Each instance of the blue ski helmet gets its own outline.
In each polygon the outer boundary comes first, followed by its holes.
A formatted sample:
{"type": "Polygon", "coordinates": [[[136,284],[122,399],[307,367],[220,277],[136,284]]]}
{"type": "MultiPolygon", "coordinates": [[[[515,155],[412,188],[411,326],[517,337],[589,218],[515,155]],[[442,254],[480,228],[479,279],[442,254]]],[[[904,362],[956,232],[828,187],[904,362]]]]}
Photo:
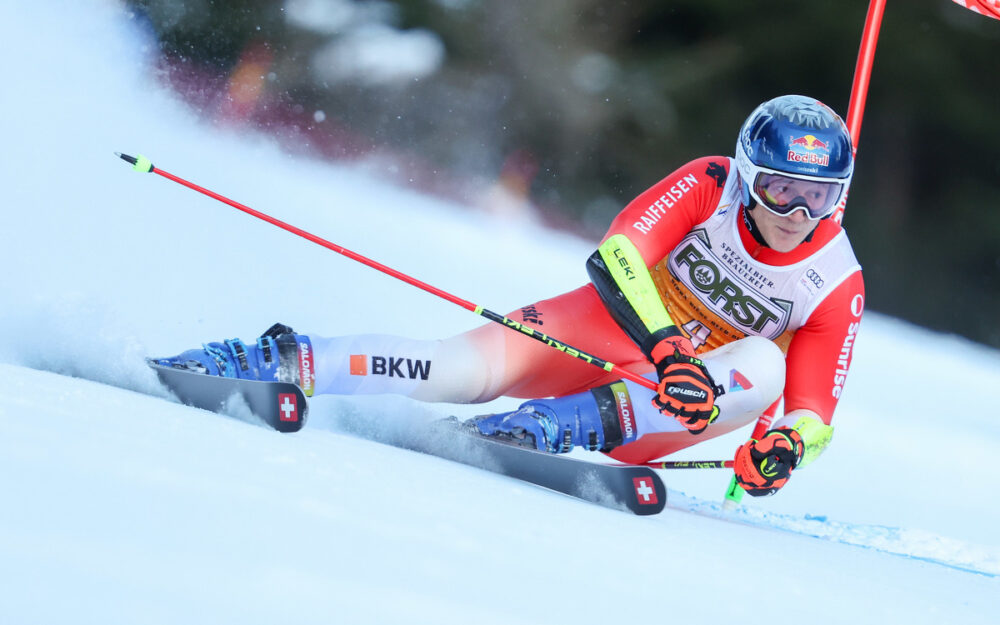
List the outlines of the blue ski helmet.
{"type": "Polygon", "coordinates": [[[736,147],[735,161],[740,176],[743,206],[750,206],[751,199],[778,215],[789,215],[801,209],[813,220],[829,216],[844,196],[850,183],[854,165],[852,142],[843,120],[830,108],[813,98],[796,95],[787,95],[775,98],[760,105],[748,118],[741,129],[736,147]]]}

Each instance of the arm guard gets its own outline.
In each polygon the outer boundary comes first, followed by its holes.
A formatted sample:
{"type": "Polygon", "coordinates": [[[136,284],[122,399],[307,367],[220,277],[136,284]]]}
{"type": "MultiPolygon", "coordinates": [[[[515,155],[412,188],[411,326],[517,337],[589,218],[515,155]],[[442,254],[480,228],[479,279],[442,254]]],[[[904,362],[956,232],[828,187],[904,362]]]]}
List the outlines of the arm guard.
{"type": "Polygon", "coordinates": [[[804,455],[796,467],[801,468],[813,462],[824,450],[831,441],[834,428],[816,419],[804,415],[796,421],[792,428],[800,434],[804,445],[804,455]]]}
{"type": "Polygon", "coordinates": [[[684,336],[670,317],[661,299],[646,265],[635,246],[625,235],[615,234],[606,240],[587,261],[587,271],[598,293],[604,302],[613,318],[650,359],[653,348],[663,339],[673,336],[684,336]]]}

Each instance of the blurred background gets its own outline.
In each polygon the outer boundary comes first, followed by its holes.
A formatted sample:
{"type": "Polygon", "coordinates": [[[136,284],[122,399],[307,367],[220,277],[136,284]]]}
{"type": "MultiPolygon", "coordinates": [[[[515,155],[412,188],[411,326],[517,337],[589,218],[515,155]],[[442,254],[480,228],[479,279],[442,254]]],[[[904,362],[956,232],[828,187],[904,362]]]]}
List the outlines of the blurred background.
{"type": "MultiPolygon", "coordinates": [[[[474,210],[495,212],[530,227],[541,222],[598,241],[614,215],[635,196],[688,160],[704,155],[732,155],[739,126],[756,105],[779,94],[800,93],[818,97],[846,117],[856,58],[868,1],[674,0],[659,2],[613,0],[127,0],[131,16],[154,37],[157,76],[209,123],[269,135],[288,152],[357,163],[394,182],[454,199],[474,210]]],[[[889,0],[884,18],[859,143],[858,162],[844,222],[866,274],[868,308],[1000,348],[1000,52],[1000,22],[975,14],[947,0],[889,0]]]]}

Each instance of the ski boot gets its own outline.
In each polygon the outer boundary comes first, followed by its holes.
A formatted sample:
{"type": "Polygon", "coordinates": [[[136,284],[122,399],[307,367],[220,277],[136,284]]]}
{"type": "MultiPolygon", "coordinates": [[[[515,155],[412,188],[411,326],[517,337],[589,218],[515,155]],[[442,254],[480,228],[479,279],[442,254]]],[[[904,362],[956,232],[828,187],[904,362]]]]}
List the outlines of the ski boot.
{"type": "Polygon", "coordinates": [[[553,453],[565,453],[579,446],[591,451],[608,451],[622,443],[621,427],[616,412],[601,410],[591,391],[561,398],[529,400],[512,412],[475,417],[465,423],[480,435],[490,437],[506,443],[553,453]]]}
{"type": "Polygon", "coordinates": [[[259,337],[254,345],[247,345],[237,338],[204,344],[201,349],[192,349],[173,357],[150,359],[153,364],[194,371],[202,374],[253,380],[289,382],[300,386],[307,396],[311,396],[315,380],[314,360],[309,336],[297,334],[289,327],[277,322],[259,337]]]}

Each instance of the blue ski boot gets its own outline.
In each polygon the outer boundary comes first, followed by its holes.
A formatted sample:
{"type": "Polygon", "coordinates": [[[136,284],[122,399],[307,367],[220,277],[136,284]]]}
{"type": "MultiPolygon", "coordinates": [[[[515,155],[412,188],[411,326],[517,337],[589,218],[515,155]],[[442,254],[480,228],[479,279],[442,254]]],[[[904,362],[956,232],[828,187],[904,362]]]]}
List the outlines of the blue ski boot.
{"type": "Polygon", "coordinates": [[[481,435],[495,438],[507,443],[554,453],[565,453],[579,446],[591,451],[597,450],[608,451],[622,444],[622,430],[618,414],[613,405],[605,406],[597,395],[603,388],[560,398],[529,400],[512,412],[475,417],[466,423],[481,435]]]}
{"type": "Polygon", "coordinates": [[[277,323],[261,335],[254,345],[247,345],[238,338],[204,344],[201,349],[192,349],[173,357],[150,359],[154,364],[193,371],[209,375],[252,380],[290,382],[300,386],[307,396],[311,396],[315,383],[314,363],[309,336],[297,334],[290,327],[277,323]]]}

